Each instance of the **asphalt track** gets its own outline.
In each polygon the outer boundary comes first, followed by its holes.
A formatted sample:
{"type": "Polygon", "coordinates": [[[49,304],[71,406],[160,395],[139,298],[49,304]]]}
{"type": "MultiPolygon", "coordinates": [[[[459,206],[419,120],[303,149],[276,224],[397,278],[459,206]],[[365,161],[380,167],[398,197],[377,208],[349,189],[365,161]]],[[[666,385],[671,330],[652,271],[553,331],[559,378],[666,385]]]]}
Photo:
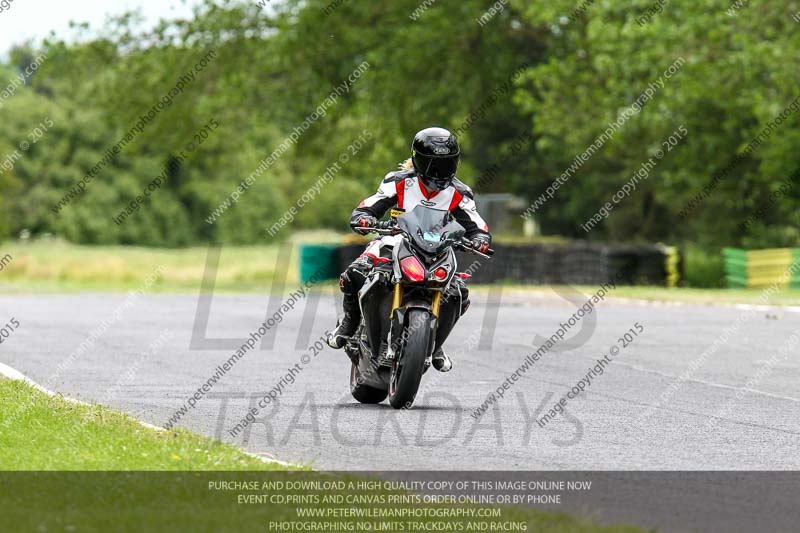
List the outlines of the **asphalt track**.
{"type": "MultiPolygon", "coordinates": [[[[258,349],[247,353],[177,424],[239,445],[251,452],[329,470],[765,470],[800,470],[800,348],[789,341],[800,332],[800,313],[757,310],[727,306],[647,304],[610,298],[595,310],[596,325],[583,331],[572,349],[559,351],[564,342],[542,357],[477,421],[473,413],[533,351],[534,336],[550,337],[577,307],[559,295],[536,296],[479,292],[447,345],[456,365],[450,374],[427,373],[413,410],[398,412],[387,405],[367,406],[356,403],[348,392],[349,363],[344,354],[325,347],[317,357],[308,349],[336,320],[336,306],[330,292],[302,300],[258,349]],[[576,384],[638,322],[645,330],[617,355],[580,397],[568,400],[566,411],[542,428],[535,421],[576,384]],[[277,401],[258,411],[256,421],[234,438],[229,432],[298,363],[301,372],[282,389],[277,401]],[[722,337],[726,339],[704,357],[700,355],[722,337]]],[[[207,338],[238,338],[214,349],[191,345],[199,298],[188,295],[144,295],[126,307],[124,294],[0,296],[0,323],[13,316],[22,324],[0,347],[0,360],[49,388],[78,399],[106,403],[161,427],[267,317],[268,295],[214,295],[206,330],[196,333],[207,338]],[[122,307],[123,311],[84,353],[63,364],[96,327],[122,307]],[[153,353],[147,347],[161,336],[165,345],[153,353]]]]}

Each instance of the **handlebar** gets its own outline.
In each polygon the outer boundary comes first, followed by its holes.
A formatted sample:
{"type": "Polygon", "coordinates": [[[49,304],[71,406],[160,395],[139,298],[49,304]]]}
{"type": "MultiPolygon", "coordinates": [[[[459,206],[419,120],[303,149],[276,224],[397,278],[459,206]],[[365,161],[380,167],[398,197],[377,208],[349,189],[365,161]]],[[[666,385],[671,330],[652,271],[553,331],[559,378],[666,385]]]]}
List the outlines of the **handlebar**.
{"type": "Polygon", "coordinates": [[[374,226],[363,229],[374,232],[381,235],[393,235],[396,233],[397,229],[395,222],[391,220],[385,221],[380,221],[374,226]]]}
{"type": "MultiPolygon", "coordinates": [[[[394,235],[399,232],[395,221],[391,220],[384,221],[380,221],[376,224],[372,226],[355,228],[365,233],[372,232],[381,235],[394,235]]],[[[466,238],[462,238],[461,241],[454,243],[454,248],[480,256],[487,259],[494,255],[495,251],[491,249],[485,254],[474,248],[472,241],[466,238]]]]}
{"type": "Polygon", "coordinates": [[[361,226],[351,225],[352,229],[357,233],[364,235],[371,233],[377,233],[383,235],[393,235],[396,230],[394,223],[391,219],[386,221],[380,221],[371,226],[361,226]]]}
{"type": "Polygon", "coordinates": [[[489,249],[486,254],[483,253],[474,248],[472,241],[466,238],[462,238],[460,242],[455,244],[458,248],[470,253],[486,258],[490,258],[494,255],[495,251],[493,249],[489,249]]]}

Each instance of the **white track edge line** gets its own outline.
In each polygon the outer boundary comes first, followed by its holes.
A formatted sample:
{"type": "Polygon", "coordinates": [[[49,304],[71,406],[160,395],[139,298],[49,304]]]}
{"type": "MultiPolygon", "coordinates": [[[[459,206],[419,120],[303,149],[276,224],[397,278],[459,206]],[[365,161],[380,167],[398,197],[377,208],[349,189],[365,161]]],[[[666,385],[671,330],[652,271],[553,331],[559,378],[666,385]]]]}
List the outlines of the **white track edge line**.
{"type": "Polygon", "coordinates": [[[724,302],[692,302],[680,301],[658,300],[650,300],[638,298],[632,298],[609,296],[608,300],[622,303],[635,304],[642,306],[687,307],[709,307],[733,309],[744,310],[767,311],[800,313],[800,306],[793,306],[777,304],[748,304],[724,302]]]}
{"type": "MultiPolygon", "coordinates": [[[[781,311],[795,313],[800,313],[800,306],[779,304],[753,304],[729,302],[699,301],[660,299],[651,299],[609,295],[605,298],[610,303],[621,303],[649,307],[707,307],[731,309],[765,311],[781,311]]],[[[516,294],[535,296],[537,300],[557,300],[552,293],[536,290],[530,293],[519,291],[516,294]]],[[[514,289],[511,288],[507,290],[513,293],[514,289]]]]}
{"type": "MultiPolygon", "coordinates": [[[[7,365],[0,363],[0,375],[1,375],[13,381],[21,381],[35,389],[49,396],[54,397],[60,395],[55,392],[48,389],[40,385],[19,371],[7,365]]],[[[254,453],[249,452],[240,448],[241,452],[248,456],[255,458],[265,463],[274,464],[278,464],[282,466],[295,467],[296,465],[275,459],[268,458],[254,453]]],[[[127,416],[143,427],[160,432],[164,432],[169,431],[161,427],[157,426],[138,419],[127,413],[123,413],[127,416]]],[[[64,400],[68,402],[91,407],[98,404],[92,404],[76,399],[61,395],[64,400]]]]}

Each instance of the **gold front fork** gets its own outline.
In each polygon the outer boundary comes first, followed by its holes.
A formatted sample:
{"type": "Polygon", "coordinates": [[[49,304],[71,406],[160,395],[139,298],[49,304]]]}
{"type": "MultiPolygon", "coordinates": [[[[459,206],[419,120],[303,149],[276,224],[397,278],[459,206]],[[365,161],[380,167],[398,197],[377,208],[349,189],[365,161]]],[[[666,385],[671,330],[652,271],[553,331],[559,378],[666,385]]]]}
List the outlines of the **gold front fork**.
{"type": "Polygon", "coordinates": [[[433,296],[432,305],[431,310],[433,315],[438,318],[440,313],[440,307],[442,292],[435,292],[433,296]]]}
{"type": "MultiPolygon", "coordinates": [[[[402,303],[402,286],[398,282],[394,288],[393,302],[389,317],[391,319],[393,318],[395,310],[401,307],[402,303]]],[[[434,316],[438,318],[440,313],[440,309],[442,294],[442,292],[435,292],[432,300],[431,311],[434,316]]]]}
{"type": "Polygon", "coordinates": [[[393,317],[394,313],[402,304],[402,287],[400,283],[397,283],[394,288],[394,293],[392,307],[389,317],[391,321],[393,317]]]}

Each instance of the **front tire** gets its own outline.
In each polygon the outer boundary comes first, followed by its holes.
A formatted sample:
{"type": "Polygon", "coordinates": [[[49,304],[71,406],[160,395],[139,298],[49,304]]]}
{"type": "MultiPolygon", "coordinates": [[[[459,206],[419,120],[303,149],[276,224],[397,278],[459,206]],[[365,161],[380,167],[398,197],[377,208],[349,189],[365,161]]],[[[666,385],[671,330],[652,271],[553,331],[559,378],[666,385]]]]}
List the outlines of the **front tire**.
{"type": "Polygon", "coordinates": [[[361,403],[366,404],[377,404],[383,401],[388,396],[388,391],[375,388],[367,385],[360,382],[360,374],[357,365],[351,363],[350,388],[351,393],[354,398],[361,403]]]}
{"type": "Polygon", "coordinates": [[[420,324],[410,331],[399,363],[395,362],[391,373],[389,391],[389,399],[391,406],[397,409],[407,409],[411,407],[417,394],[424,370],[425,361],[431,344],[430,315],[426,310],[414,309],[408,312],[408,325],[420,324]]]}

